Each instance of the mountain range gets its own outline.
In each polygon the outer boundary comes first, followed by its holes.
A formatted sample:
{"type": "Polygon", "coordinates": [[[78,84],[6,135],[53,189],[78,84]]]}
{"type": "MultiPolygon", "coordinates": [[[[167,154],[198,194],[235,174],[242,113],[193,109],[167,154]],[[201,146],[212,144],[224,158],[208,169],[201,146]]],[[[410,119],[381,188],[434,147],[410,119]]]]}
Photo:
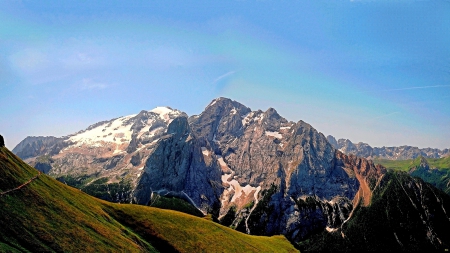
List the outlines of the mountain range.
{"type": "MultiPolygon", "coordinates": [[[[291,122],[282,117],[272,108],[254,111],[242,104],[227,98],[217,98],[212,101],[201,114],[189,116],[178,110],[167,107],[158,107],[152,110],[97,123],[86,129],[65,137],[27,137],[13,149],[14,153],[39,170],[69,185],[77,187],[90,194],[109,201],[145,205],[152,205],[157,198],[176,198],[188,203],[203,213],[211,215],[213,220],[242,232],[255,235],[273,235],[282,234],[303,250],[335,250],[338,244],[342,249],[355,250],[419,250],[448,248],[450,238],[442,227],[450,225],[447,214],[450,210],[448,195],[419,179],[402,172],[393,172],[365,157],[373,157],[375,148],[363,155],[350,153],[350,145],[340,147],[340,143],[330,136],[326,137],[304,121],[291,122]],[[336,247],[321,247],[332,242],[336,247]]],[[[399,155],[389,155],[393,160],[410,154],[400,147],[399,155]]],[[[448,150],[435,153],[443,156],[448,150]]]]}
{"type": "Polygon", "coordinates": [[[427,158],[442,158],[450,156],[450,151],[448,148],[442,150],[434,148],[420,148],[406,145],[397,147],[371,147],[369,144],[361,142],[357,143],[356,144],[347,139],[342,139],[336,140],[334,136],[328,135],[327,139],[333,147],[337,149],[346,154],[351,154],[355,155],[359,157],[364,157],[370,159],[378,159],[399,160],[403,160],[414,159],[421,156],[427,158]]]}

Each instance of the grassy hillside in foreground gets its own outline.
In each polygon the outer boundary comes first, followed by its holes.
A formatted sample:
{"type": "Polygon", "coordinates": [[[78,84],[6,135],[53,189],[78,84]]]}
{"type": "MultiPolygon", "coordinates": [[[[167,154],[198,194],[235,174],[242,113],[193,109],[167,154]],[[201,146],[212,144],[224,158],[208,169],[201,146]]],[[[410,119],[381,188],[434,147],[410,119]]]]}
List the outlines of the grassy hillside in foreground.
{"type": "Polygon", "coordinates": [[[431,158],[426,158],[426,162],[428,163],[430,169],[421,167],[421,156],[413,160],[400,160],[396,161],[392,160],[374,160],[375,163],[379,163],[389,169],[409,172],[410,175],[414,177],[418,177],[438,188],[444,191],[445,193],[450,194],[450,155],[449,157],[433,159],[431,158]]]}
{"type": "MultiPolygon", "coordinates": [[[[250,236],[201,218],[174,211],[136,205],[120,204],[114,204],[94,198],[74,188],[65,185],[43,174],[21,189],[0,196],[0,252],[162,252],[298,252],[283,236],[263,237],[250,236]]],[[[0,151],[0,192],[4,192],[22,184],[38,174],[37,170],[26,164],[4,147],[0,151]]]]}

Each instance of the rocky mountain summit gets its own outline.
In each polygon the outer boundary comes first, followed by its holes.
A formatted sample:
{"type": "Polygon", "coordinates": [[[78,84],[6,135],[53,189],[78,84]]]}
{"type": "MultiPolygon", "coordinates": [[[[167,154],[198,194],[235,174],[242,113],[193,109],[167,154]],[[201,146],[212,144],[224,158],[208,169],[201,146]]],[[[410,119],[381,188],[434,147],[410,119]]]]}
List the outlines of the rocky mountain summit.
{"type": "Polygon", "coordinates": [[[328,135],[327,139],[333,146],[335,148],[346,154],[353,154],[360,157],[364,157],[370,159],[377,158],[381,159],[396,160],[403,160],[414,159],[421,156],[428,158],[441,158],[445,157],[450,156],[450,149],[444,149],[442,150],[434,148],[421,148],[406,145],[398,147],[371,147],[369,144],[361,142],[357,143],[356,144],[347,139],[342,139],[336,140],[334,136],[328,135]]]}
{"type": "Polygon", "coordinates": [[[45,137],[41,136],[37,137],[32,136],[28,136],[16,146],[13,150],[14,153],[23,159],[25,159],[39,156],[43,154],[46,154],[51,156],[59,153],[59,151],[68,146],[71,143],[64,141],[68,138],[59,138],[51,136],[45,137]]]}
{"type": "Polygon", "coordinates": [[[217,98],[212,101],[201,114],[188,117],[185,113],[168,107],[159,107],[153,110],[98,123],[70,136],[59,138],[27,138],[13,150],[18,154],[34,155],[25,157],[30,164],[48,164],[46,173],[64,181],[99,194],[102,198],[118,202],[130,202],[146,205],[151,203],[155,195],[172,196],[186,200],[204,213],[210,213],[221,223],[246,233],[265,235],[284,234],[292,241],[300,241],[320,231],[337,232],[352,216],[353,211],[360,207],[369,207],[374,192],[379,190],[380,184],[387,173],[385,168],[370,161],[352,154],[347,155],[335,148],[326,137],[304,121],[293,122],[285,119],[272,108],[254,111],[238,102],[225,98],[217,98]]]}

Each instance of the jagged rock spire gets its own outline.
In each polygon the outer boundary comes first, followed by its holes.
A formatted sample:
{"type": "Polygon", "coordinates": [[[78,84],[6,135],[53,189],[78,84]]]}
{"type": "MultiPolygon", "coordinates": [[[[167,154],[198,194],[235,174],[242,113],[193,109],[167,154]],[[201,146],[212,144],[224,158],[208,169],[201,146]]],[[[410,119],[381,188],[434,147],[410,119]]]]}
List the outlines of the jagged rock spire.
{"type": "Polygon", "coordinates": [[[429,169],[429,165],[427,159],[423,156],[421,154],[420,159],[420,164],[419,166],[425,169],[429,169]]]}

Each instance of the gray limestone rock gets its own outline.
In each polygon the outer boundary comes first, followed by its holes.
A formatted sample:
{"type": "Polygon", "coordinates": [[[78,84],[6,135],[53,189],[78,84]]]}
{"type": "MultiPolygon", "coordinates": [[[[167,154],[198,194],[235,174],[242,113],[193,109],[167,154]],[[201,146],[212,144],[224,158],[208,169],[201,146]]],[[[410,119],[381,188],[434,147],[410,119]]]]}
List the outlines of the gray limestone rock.
{"type": "Polygon", "coordinates": [[[52,164],[39,162],[35,164],[34,167],[35,168],[43,173],[48,174],[48,172],[52,169],[51,165],[52,164]]]}
{"type": "Polygon", "coordinates": [[[45,155],[54,155],[58,154],[60,150],[70,145],[70,143],[65,141],[67,137],[58,138],[53,136],[43,137],[41,136],[37,137],[29,136],[19,143],[12,151],[14,153],[22,159],[26,159],[31,157],[35,157],[45,155]]]}
{"type": "Polygon", "coordinates": [[[337,141],[333,136],[329,135],[326,137],[328,141],[335,149],[339,149],[339,146],[337,141]]]}
{"type": "Polygon", "coordinates": [[[233,173],[235,180],[242,186],[261,187],[262,192],[269,191],[274,187],[270,197],[256,197],[258,202],[253,210],[244,209],[235,211],[236,217],[233,223],[244,232],[255,233],[263,230],[265,235],[279,234],[285,234],[291,239],[299,239],[318,229],[323,229],[327,226],[334,228],[347,218],[352,208],[352,201],[359,189],[359,182],[354,173],[345,168],[345,164],[336,157],[335,149],[330,145],[325,136],[303,121],[289,122],[280,116],[274,109],[270,108],[265,112],[259,110],[251,112],[241,105],[228,99],[221,98],[212,102],[200,116],[191,119],[191,127],[196,135],[206,138],[214,144],[216,154],[221,155],[224,161],[233,173]],[[314,205],[306,207],[299,207],[299,203],[308,196],[314,198],[314,205]]]}
{"type": "Polygon", "coordinates": [[[136,203],[143,204],[147,204],[150,200],[152,192],[167,191],[181,193],[189,197],[191,201],[198,208],[206,213],[219,205],[219,197],[222,192],[221,179],[221,171],[213,153],[206,140],[194,137],[190,134],[190,129],[186,117],[178,117],[172,121],[168,128],[167,135],[160,140],[157,147],[147,160],[144,168],[144,172],[140,178],[136,188],[133,194],[133,198],[136,203]]]}

